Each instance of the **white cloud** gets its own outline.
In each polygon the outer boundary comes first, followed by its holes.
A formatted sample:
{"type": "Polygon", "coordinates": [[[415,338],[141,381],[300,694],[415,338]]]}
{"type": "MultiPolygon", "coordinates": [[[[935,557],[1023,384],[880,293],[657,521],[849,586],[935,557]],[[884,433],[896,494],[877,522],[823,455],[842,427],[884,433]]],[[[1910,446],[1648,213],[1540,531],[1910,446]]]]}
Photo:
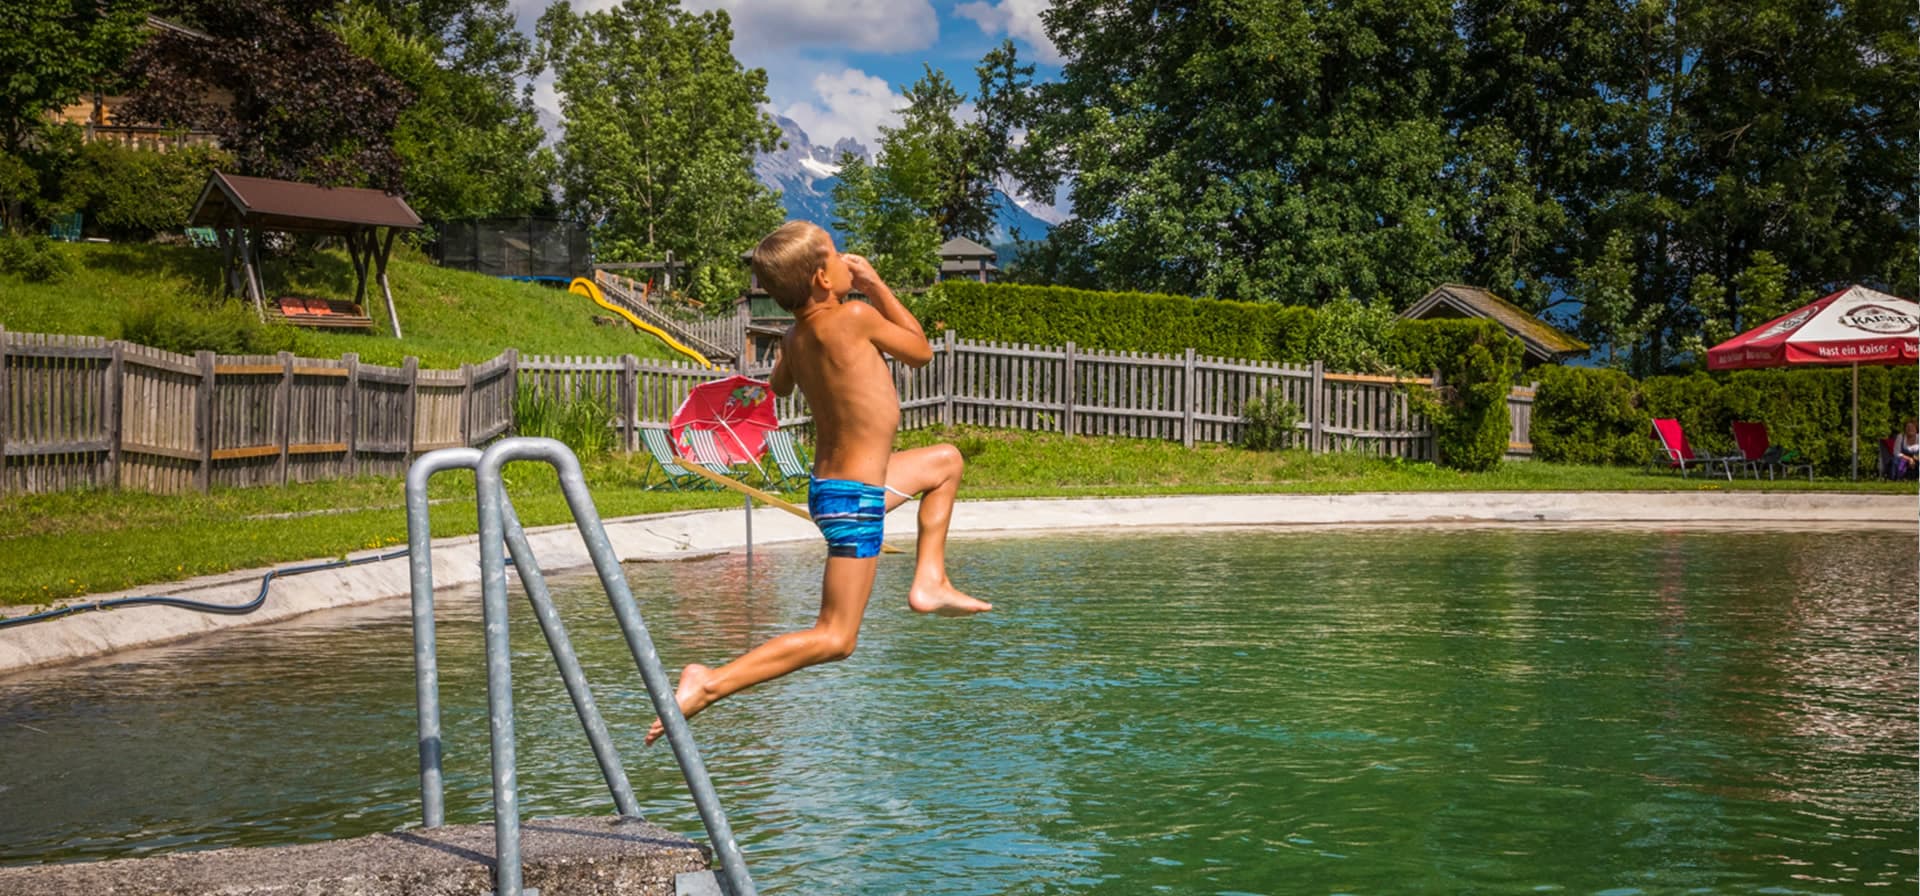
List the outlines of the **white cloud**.
{"type": "Polygon", "coordinates": [[[1034,47],[1040,62],[1057,66],[1064,61],[1049,37],[1041,20],[1041,14],[1051,6],[1051,0],[975,0],[957,6],[954,11],[957,15],[973,20],[989,37],[1001,34],[1034,47]]]}
{"type": "Polygon", "coordinates": [[[828,145],[843,137],[851,136],[872,150],[877,149],[880,126],[897,126],[900,120],[899,111],[906,106],[906,98],[894,92],[886,80],[849,67],[840,71],[819,74],[812,80],[814,98],[789,105],[778,112],[800,125],[814,143],[828,145]]]}
{"type": "Polygon", "coordinates": [[[938,17],[928,0],[688,0],[686,8],[703,11],[723,8],[731,18],[735,35],[734,51],[741,58],[765,57],[771,51],[800,47],[813,47],[847,51],[887,53],[919,50],[932,46],[938,40],[938,17]]]}

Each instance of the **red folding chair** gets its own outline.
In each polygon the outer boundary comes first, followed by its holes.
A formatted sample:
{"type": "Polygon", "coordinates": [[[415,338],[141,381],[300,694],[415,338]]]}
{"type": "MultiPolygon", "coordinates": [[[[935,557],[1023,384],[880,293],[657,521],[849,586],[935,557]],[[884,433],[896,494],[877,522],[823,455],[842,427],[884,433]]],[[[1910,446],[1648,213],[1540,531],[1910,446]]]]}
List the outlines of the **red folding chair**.
{"type": "Polygon", "coordinates": [[[1732,480],[1732,465],[1743,460],[1736,456],[1722,457],[1704,454],[1694,451],[1687,439],[1683,429],[1677,420],[1672,418],[1655,418],[1652,422],[1652,440],[1657,449],[1651,463],[1664,462],[1669,469],[1678,469],[1685,479],[1690,469],[1698,468],[1709,474],[1717,467],[1721,469],[1728,480],[1732,480]]]}

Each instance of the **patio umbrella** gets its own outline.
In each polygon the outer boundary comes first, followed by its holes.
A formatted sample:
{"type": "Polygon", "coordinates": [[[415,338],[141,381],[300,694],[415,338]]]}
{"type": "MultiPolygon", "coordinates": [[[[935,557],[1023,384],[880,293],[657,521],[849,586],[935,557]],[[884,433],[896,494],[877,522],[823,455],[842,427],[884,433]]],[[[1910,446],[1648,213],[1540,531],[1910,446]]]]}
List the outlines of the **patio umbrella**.
{"type": "Polygon", "coordinates": [[[1859,412],[1858,369],[1860,365],[1908,365],[1920,360],[1920,304],[1856,285],[1831,294],[1709,349],[1708,368],[1717,370],[1806,365],[1849,366],[1853,369],[1852,416],[1853,474],[1858,476],[1859,412]]]}
{"type": "Polygon", "coordinates": [[[688,454],[686,433],[689,428],[716,432],[714,442],[729,464],[756,463],[765,453],[765,433],[779,428],[770,383],[738,375],[695,385],[672,417],[669,428],[677,450],[683,455],[688,454]]]}

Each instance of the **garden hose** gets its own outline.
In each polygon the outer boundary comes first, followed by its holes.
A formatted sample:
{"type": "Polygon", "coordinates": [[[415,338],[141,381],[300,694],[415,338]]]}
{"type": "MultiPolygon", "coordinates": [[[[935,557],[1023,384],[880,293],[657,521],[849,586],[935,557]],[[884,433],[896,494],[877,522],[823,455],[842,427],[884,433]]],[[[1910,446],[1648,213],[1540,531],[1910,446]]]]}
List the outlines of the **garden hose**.
{"type": "Polygon", "coordinates": [[[219,604],[182,598],[152,595],[136,596],[70,605],[27,615],[0,619],[0,629],[50,620],[83,612],[129,606],[154,605],[229,615],[242,615],[253,612],[263,605],[271,582],[275,578],[398,558],[407,555],[408,550],[403,549],[380,555],[332,561],[269,571],[262,578],[258,594],[250,601],[238,605],[219,604]]]}

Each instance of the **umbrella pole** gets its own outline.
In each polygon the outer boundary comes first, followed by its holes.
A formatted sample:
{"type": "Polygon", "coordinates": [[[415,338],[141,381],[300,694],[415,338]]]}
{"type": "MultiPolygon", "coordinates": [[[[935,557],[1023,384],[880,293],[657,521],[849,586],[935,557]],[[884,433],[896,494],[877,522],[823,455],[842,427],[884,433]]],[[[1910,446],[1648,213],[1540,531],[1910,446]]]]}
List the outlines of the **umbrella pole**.
{"type": "Polygon", "coordinates": [[[1859,390],[1858,373],[1859,365],[1856,361],[1852,365],[1852,479],[1857,482],[1859,469],[1859,390]]]}

